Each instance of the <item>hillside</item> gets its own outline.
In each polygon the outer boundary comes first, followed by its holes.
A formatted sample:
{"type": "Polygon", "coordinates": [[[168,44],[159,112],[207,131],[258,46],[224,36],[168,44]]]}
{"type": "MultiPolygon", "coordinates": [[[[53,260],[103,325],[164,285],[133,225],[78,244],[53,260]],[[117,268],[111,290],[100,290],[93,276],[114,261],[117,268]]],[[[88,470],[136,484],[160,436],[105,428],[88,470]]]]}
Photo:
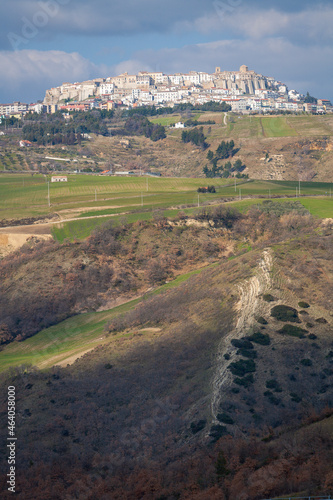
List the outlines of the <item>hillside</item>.
{"type": "Polygon", "coordinates": [[[165,116],[149,118],[152,124],[160,124],[166,127],[166,138],[155,142],[143,136],[137,135],[120,135],[126,120],[117,115],[106,123],[108,132],[120,134],[112,136],[91,134],[91,140],[85,140],[75,145],[33,146],[29,148],[19,148],[18,143],[20,131],[15,129],[15,135],[1,136],[0,141],[0,171],[30,171],[37,172],[82,170],[88,172],[99,172],[110,168],[116,171],[132,170],[138,172],[148,170],[167,176],[203,176],[202,169],[208,164],[207,151],[216,149],[222,140],[233,140],[239,150],[235,157],[243,162],[247,167],[244,173],[252,179],[279,180],[332,181],[331,165],[333,152],[333,118],[330,114],[322,116],[310,115],[243,116],[232,113],[186,111],[165,116]],[[168,127],[179,120],[184,122],[189,119],[213,123],[202,126],[209,148],[204,150],[190,143],[184,144],[181,140],[182,130],[168,127]]]}
{"type": "MultiPolygon", "coordinates": [[[[183,213],[171,221],[157,215],[151,222],[101,226],[86,241],[60,244],[45,242],[34,248],[25,247],[15,255],[2,260],[2,296],[16,316],[22,332],[28,327],[33,335],[41,301],[36,295],[38,288],[44,292],[50,325],[61,321],[64,314],[73,318],[20,342],[7,340],[0,354],[0,364],[11,358],[13,369],[2,374],[1,384],[5,387],[14,383],[17,389],[19,452],[17,466],[23,472],[17,479],[20,498],[67,498],[228,499],[255,500],[294,493],[315,494],[332,492],[332,375],[332,227],[288,206],[266,205],[252,207],[244,214],[221,207],[205,208],[190,218],[183,213]],[[62,366],[41,371],[29,365],[15,368],[29,351],[42,369],[66,345],[67,337],[77,341],[75,356],[63,357],[62,366]],[[160,288],[156,286],[192,270],[200,272],[160,288]],[[140,298],[117,309],[116,297],[127,300],[145,294],[140,298]],[[37,355],[44,335],[44,350],[41,360],[37,355]],[[83,357],[77,357],[80,338],[82,351],[83,357]],[[74,313],[91,310],[86,317],[74,313]],[[92,336],[86,338],[85,321],[92,336]],[[155,293],[146,294],[148,287],[153,287],[155,293]],[[89,351],[87,341],[95,342],[89,351]],[[103,312],[92,312],[102,306],[103,312]]],[[[3,416],[7,408],[2,400],[1,412],[3,416]]]]}

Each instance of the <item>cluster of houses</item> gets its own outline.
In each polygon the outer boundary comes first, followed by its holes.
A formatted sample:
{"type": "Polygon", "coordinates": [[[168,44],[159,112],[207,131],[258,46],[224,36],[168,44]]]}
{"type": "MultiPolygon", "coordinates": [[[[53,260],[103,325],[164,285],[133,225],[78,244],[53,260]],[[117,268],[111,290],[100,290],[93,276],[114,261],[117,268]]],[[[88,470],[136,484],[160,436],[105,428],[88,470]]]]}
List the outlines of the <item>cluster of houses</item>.
{"type": "Polygon", "coordinates": [[[306,102],[305,96],[294,90],[288,90],[287,86],[276,79],[257,74],[244,65],[237,71],[222,71],[218,66],[213,74],[193,71],[187,73],[178,73],[171,75],[167,75],[162,72],[151,72],[143,71],[134,76],[124,73],[118,76],[73,83],[64,83],[60,86],[47,90],[44,101],[28,105],[17,102],[10,104],[0,104],[0,116],[14,116],[19,117],[28,112],[45,112],[52,113],[58,110],[71,111],[87,111],[94,108],[110,110],[118,106],[129,107],[145,106],[172,107],[178,104],[190,103],[195,105],[214,101],[219,103],[224,102],[230,105],[233,111],[240,113],[280,111],[319,113],[333,112],[332,103],[327,99],[319,99],[316,104],[306,102]]]}

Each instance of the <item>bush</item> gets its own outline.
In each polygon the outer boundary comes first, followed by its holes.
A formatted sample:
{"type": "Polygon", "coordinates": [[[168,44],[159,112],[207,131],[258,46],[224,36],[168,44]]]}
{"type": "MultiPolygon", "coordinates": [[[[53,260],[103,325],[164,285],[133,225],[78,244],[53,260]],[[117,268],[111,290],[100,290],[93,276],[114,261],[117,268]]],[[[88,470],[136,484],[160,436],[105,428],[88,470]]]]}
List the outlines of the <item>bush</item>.
{"type": "Polygon", "coordinates": [[[211,441],[215,442],[223,436],[227,434],[227,429],[225,426],[217,425],[213,425],[211,428],[210,432],[210,436],[214,439],[211,441]]]}
{"type": "Polygon", "coordinates": [[[300,323],[300,319],[299,319],[297,310],[289,306],[283,305],[277,305],[271,309],[271,316],[280,321],[284,321],[300,323]]]}
{"type": "Polygon", "coordinates": [[[257,358],[257,352],[254,350],[243,349],[239,349],[236,354],[242,356],[246,358],[254,359],[257,358]]]}
{"type": "Polygon", "coordinates": [[[241,339],[233,339],[231,340],[231,344],[235,347],[239,349],[253,349],[253,346],[250,340],[247,339],[249,338],[243,338],[241,339]]]}
{"type": "Polygon", "coordinates": [[[276,300],[275,299],[271,294],[264,294],[263,296],[263,300],[267,302],[271,302],[276,300]]]}
{"type": "Polygon", "coordinates": [[[245,360],[241,359],[241,360],[231,363],[228,367],[234,375],[241,377],[248,373],[255,372],[256,370],[256,366],[254,361],[252,360],[245,360]]]}
{"type": "Polygon", "coordinates": [[[322,317],[315,320],[315,321],[320,324],[327,324],[327,320],[324,318],[322,317]]]}
{"type": "Polygon", "coordinates": [[[192,433],[195,434],[199,432],[204,429],[204,428],[206,424],[206,420],[200,420],[196,422],[192,422],[190,426],[192,433]]]}
{"type": "Polygon", "coordinates": [[[268,324],[267,320],[263,317],[258,317],[257,320],[258,323],[263,325],[267,325],[268,324]]]}
{"type": "Polygon", "coordinates": [[[276,398],[271,391],[266,391],[264,394],[264,396],[268,398],[269,402],[274,405],[279,405],[281,401],[279,398],[276,398]]]}
{"type": "Polygon", "coordinates": [[[282,389],[277,380],[273,379],[266,381],[266,388],[271,389],[272,389],[276,392],[282,392],[282,389]]]}
{"type": "Polygon", "coordinates": [[[247,338],[251,341],[261,345],[269,345],[270,343],[270,337],[268,334],[264,334],[260,332],[255,332],[254,334],[248,337],[247,338]]]}
{"type": "Polygon", "coordinates": [[[301,301],[298,304],[298,306],[304,309],[309,308],[310,306],[307,302],[301,301]]]}
{"type": "MultiPolygon", "coordinates": [[[[241,378],[236,378],[232,381],[236,384],[244,387],[247,388],[254,382],[254,378],[252,374],[251,374],[241,378]]],[[[232,392],[237,393],[240,391],[236,389],[236,388],[232,390],[232,392]]]]}
{"type": "Polygon", "coordinates": [[[279,331],[278,329],[278,333],[291,336],[300,338],[304,338],[305,334],[309,332],[308,331],[299,327],[292,325],[285,324],[279,331]]]}
{"type": "Polygon", "coordinates": [[[295,393],[290,393],[291,401],[295,402],[296,403],[300,403],[302,400],[302,398],[295,393]]]}
{"type": "Polygon", "coordinates": [[[307,358],[308,359],[302,359],[300,362],[302,365],[308,367],[313,365],[313,364],[312,360],[307,358]]]}
{"type": "Polygon", "coordinates": [[[217,417],[218,420],[223,423],[232,425],[234,424],[234,420],[227,414],[225,413],[221,413],[223,414],[218,414],[217,417]]]}

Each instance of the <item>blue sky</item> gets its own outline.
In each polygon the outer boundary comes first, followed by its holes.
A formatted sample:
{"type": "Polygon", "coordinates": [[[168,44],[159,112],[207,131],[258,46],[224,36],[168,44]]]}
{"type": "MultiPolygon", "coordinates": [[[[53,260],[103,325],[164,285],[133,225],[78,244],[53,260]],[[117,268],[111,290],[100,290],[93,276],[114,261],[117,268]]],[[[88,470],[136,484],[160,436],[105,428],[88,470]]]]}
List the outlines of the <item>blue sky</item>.
{"type": "Polygon", "coordinates": [[[44,98],[46,89],[66,81],[74,82],[96,77],[107,77],[124,71],[157,70],[167,73],[194,70],[213,72],[216,66],[229,70],[236,70],[244,63],[257,72],[284,81],[289,87],[304,93],[308,91],[317,97],[333,99],[333,1],[315,2],[311,1],[239,0],[216,0],[205,2],[197,0],[112,0],[11,0],[0,4],[0,102],[10,102],[16,100],[31,102],[44,98]]]}

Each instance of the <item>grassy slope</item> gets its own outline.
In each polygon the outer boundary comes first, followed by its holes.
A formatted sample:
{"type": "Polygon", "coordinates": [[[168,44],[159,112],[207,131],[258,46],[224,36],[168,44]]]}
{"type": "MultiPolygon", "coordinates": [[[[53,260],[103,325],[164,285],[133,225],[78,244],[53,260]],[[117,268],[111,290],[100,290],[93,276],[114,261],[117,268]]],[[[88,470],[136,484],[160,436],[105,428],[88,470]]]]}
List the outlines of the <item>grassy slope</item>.
{"type": "Polygon", "coordinates": [[[110,337],[106,337],[104,331],[104,326],[109,320],[134,308],[140,301],[178,286],[192,276],[200,273],[204,269],[199,269],[179,276],[171,282],[161,286],[141,299],[134,299],[122,305],[118,306],[106,311],[81,314],[68,319],[56,325],[42,331],[30,338],[22,342],[16,342],[4,347],[0,354],[0,372],[12,367],[24,364],[31,364],[43,369],[48,368],[56,364],[65,362],[74,356],[78,356],[95,347],[107,343],[113,343],[124,336],[120,334],[110,337]]]}

